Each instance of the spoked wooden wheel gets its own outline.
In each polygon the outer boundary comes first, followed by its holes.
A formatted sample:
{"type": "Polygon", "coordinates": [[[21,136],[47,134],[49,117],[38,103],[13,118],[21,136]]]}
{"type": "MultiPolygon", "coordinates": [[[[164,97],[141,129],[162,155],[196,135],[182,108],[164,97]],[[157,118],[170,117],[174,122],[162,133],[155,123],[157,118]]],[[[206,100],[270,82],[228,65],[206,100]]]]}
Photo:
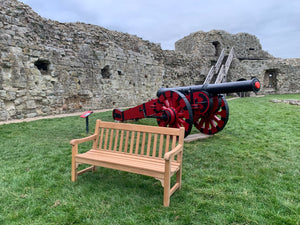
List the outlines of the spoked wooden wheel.
{"type": "Polygon", "coordinates": [[[213,100],[213,106],[210,114],[209,112],[206,116],[199,118],[199,120],[194,123],[195,127],[202,133],[209,134],[214,134],[222,130],[225,126],[229,118],[229,108],[227,103],[224,97],[220,98],[216,96],[213,100]]]}
{"type": "Polygon", "coordinates": [[[158,104],[156,107],[158,111],[158,115],[157,120],[159,126],[166,127],[171,127],[176,128],[185,127],[185,137],[191,132],[193,121],[193,116],[192,109],[190,104],[186,98],[182,93],[175,91],[166,91],[161,94],[158,98],[158,104]]]}

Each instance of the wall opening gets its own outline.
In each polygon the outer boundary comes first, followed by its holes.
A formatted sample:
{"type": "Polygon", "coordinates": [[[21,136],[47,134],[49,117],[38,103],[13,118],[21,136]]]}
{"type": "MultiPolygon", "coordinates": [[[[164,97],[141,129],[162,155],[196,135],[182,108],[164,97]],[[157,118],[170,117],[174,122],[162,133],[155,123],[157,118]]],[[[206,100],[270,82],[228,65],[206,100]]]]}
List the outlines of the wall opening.
{"type": "Polygon", "coordinates": [[[34,64],[41,73],[47,73],[49,70],[50,62],[48,60],[40,59],[38,60],[34,63],[34,64]]]}
{"type": "Polygon", "coordinates": [[[101,74],[103,79],[109,79],[112,74],[111,75],[110,67],[111,66],[107,65],[102,69],[101,70],[101,74]]]}
{"type": "Polygon", "coordinates": [[[220,42],[216,41],[212,42],[213,46],[214,44],[215,50],[215,56],[219,56],[221,52],[221,46],[220,42]]]}
{"type": "Polygon", "coordinates": [[[216,60],[211,60],[211,66],[213,66],[218,62],[216,60]]]}
{"type": "Polygon", "coordinates": [[[265,71],[264,80],[264,87],[267,88],[276,89],[277,87],[277,81],[278,69],[270,69],[265,71]]]}

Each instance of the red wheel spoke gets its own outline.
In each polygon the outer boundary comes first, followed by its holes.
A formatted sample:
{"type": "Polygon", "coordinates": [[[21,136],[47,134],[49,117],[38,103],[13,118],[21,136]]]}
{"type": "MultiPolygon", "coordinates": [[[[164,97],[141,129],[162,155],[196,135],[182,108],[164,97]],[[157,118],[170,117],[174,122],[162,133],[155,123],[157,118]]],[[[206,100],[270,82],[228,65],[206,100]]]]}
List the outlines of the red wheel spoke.
{"type": "Polygon", "coordinates": [[[210,122],[210,127],[212,128],[216,128],[216,124],[214,120],[210,120],[209,124],[210,122]]]}
{"type": "Polygon", "coordinates": [[[176,112],[180,112],[182,110],[183,106],[181,105],[179,105],[175,110],[176,112]]]}
{"type": "Polygon", "coordinates": [[[165,99],[163,103],[164,103],[164,104],[168,109],[170,106],[170,104],[168,100],[169,99],[165,99]]]}
{"type": "Polygon", "coordinates": [[[188,129],[190,125],[189,123],[184,120],[180,118],[179,117],[178,121],[181,125],[185,127],[185,129],[188,129]]]}
{"type": "Polygon", "coordinates": [[[221,116],[222,117],[226,117],[226,112],[227,111],[223,110],[216,113],[216,114],[221,116]]]}
{"type": "Polygon", "coordinates": [[[213,116],[213,120],[217,122],[218,123],[221,119],[215,115],[213,116]]]}
{"type": "Polygon", "coordinates": [[[178,118],[182,118],[185,117],[185,113],[184,112],[180,112],[176,114],[178,118]]]}
{"type": "Polygon", "coordinates": [[[200,118],[199,125],[196,127],[199,127],[199,129],[204,127],[203,126],[205,120],[200,118]]]}

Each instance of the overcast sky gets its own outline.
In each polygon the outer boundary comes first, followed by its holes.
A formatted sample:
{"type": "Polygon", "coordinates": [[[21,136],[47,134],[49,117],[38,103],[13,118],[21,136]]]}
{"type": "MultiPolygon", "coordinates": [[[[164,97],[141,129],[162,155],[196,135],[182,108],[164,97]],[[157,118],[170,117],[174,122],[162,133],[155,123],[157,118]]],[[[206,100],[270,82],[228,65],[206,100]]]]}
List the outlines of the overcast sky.
{"type": "Polygon", "coordinates": [[[83,22],[98,25],[109,29],[136,35],[144,39],[156,43],[161,43],[161,48],[173,50],[175,42],[193,32],[200,31],[209,31],[215,29],[224,30],[231,33],[247,32],[256,36],[260,39],[263,49],[276,57],[287,58],[300,58],[300,0],[20,0],[27,4],[36,12],[43,17],[62,22],[83,22]]]}

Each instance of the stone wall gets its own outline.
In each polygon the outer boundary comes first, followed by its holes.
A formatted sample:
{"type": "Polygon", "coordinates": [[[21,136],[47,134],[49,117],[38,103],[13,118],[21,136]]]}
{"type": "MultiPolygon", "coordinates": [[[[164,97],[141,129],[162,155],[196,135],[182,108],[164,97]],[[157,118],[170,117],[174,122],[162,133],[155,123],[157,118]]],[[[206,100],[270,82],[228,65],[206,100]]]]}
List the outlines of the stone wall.
{"type": "Polygon", "coordinates": [[[222,49],[225,49],[225,54],[229,54],[230,49],[233,47],[235,51],[235,57],[241,60],[249,59],[251,60],[275,58],[263,50],[261,45],[258,39],[253,35],[246,33],[231,34],[225,31],[219,30],[213,30],[209,32],[200,31],[191,34],[176,42],[175,45],[175,49],[177,52],[181,52],[185,54],[201,55],[206,57],[209,56],[219,56],[222,49]]]}
{"type": "Polygon", "coordinates": [[[213,30],[209,32],[203,32],[201,31],[193,33],[176,42],[175,47],[176,52],[188,55],[200,55],[207,58],[211,58],[213,65],[216,61],[217,57],[220,53],[222,49],[225,49],[225,54],[229,54],[230,49],[233,47],[235,52],[235,58],[232,63],[228,75],[228,81],[247,80],[256,77],[261,81],[262,87],[259,94],[275,94],[296,93],[300,93],[300,58],[296,59],[283,59],[274,57],[262,49],[262,47],[258,39],[253,35],[245,33],[231,34],[227,32],[218,30],[213,30]]]}
{"type": "Polygon", "coordinates": [[[78,23],[72,24],[66,24],[44,19],[36,14],[27,6],[19,2],[13,0],[9,1],[1,1],[0,28],[0,44],[1,48],[0,69],[0,78],[1,82],[0,93],[0,116],[1,120],[16,118],[33,117],[39,115],[57,114],[66,111],[75,111],[89,109],[110,108],[116,106],[123,106],[134,105],[155,95],[153,91],[162,86],[162,78],[164,71],[163,65],[158,57],[162,50],[158,45],[143,40],[135,36],[107,30],[98,26],[78,23]]]}
{"type": "MultiPolygon", "coordinates": [[[[299,82],[291,82],[290,78],[299,80],[299,59],[283,60],[277,59],[264,52],[255,36],[246,34],[238,35],[234,39],[222,31],[213,31],[218,33],[211,39],[205,39],[205,33],[202,32],[200,40],[193,34],[176,43],[176,51],[163,51],[160,45],[143,40],[136,36],[109,30],[94,25],[79,23],[62,23],[42,18],[34,12],[31,8],[16,0],[6,0],[0,2],[0,120],[17,119],[70,112],[129,106],[140,104],[156,96],[156,91],[161,87],[166,87],[202,84],[213,62],[217,60],[217,52],[221,48],[229,49],[229,46],[235,46],[238,58],[230,71],[230,79],[236,80],[242,77],[247,79],[252,76],[258,76],[265,83],[270,82],[266,74],[272,71],[277,78],[277,87],[269,93],[286,93],[299,91],[299,82]],[[249,39],[250,46],[240,46],[245,37],[249,39]],[[200,42],[204,47],[196,49],[200,42]],[[251,65],[255,63],[255,69],[251,65]]],[[[268,89],[270,84],[262,93],[268,93],[268,89]]],[[[207,33],[208,37],[213,35],[207,33]]]]}

